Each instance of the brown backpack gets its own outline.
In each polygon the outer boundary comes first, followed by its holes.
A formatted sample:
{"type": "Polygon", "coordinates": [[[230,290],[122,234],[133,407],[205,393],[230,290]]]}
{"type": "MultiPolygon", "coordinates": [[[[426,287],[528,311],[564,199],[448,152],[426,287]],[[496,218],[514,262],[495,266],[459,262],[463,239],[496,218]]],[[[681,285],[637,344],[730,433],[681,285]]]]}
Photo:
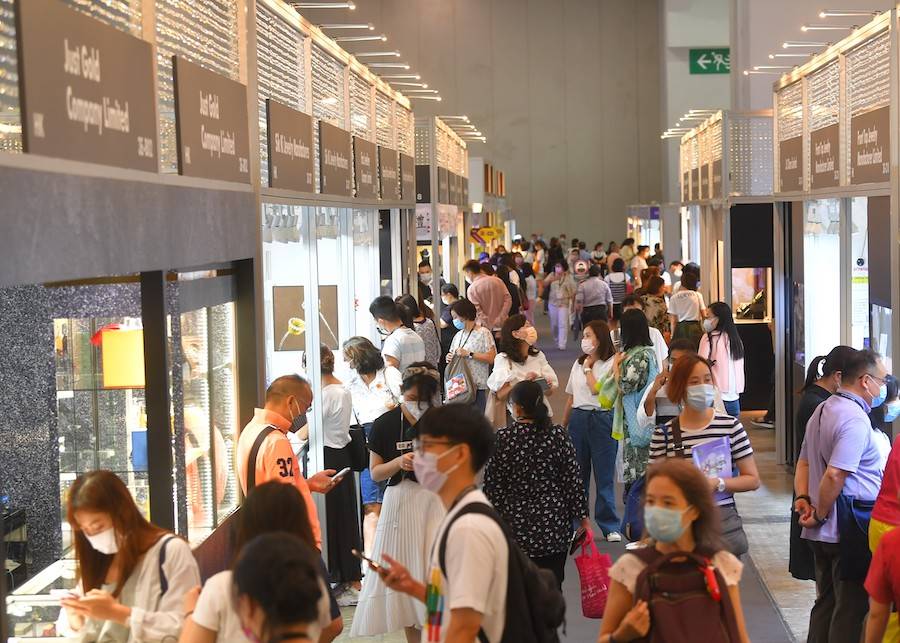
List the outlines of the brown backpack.
{"type": "Polygon", "coordinates": [[[663,554],[651,546],[630,552],[642,560],[647,566],[636,579],[634,600],[646,600],[650,613],[650,629],[645,637],[635,641],[650,643],[694,643],[701,640],[705,643],[735,643],[741,640],[731,598],[722,575],[711,563],[712,554],[700,551],[663,554]]]}

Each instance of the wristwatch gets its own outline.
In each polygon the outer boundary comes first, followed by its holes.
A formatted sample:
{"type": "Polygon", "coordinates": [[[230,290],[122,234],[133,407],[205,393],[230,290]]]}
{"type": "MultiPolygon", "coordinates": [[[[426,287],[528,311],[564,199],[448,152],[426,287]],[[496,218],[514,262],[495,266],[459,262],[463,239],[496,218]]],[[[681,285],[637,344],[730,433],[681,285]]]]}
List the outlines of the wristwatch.
{"type": "Polygon", "coordinates": [[[813,517],[817,524],[821,526],[822,525],[826,523],[828,519],[827,515],[823,518],[819,516],[816,509],[813,509],[813,517]]]}
{"type": "Polygon", "coordinates": [[[716,487],[716,490],[721,493],[725,492],[726,487],[725,486],[725,481],[723,478],[719,477],[718,479],[718,483],[716,487]]]}
{"type": "Polygon", "coordinates": [[[585,374],[591,373],[592,372],[592,368],[590,367],[586,367],[586,366],[582,369],[585,374]]]}

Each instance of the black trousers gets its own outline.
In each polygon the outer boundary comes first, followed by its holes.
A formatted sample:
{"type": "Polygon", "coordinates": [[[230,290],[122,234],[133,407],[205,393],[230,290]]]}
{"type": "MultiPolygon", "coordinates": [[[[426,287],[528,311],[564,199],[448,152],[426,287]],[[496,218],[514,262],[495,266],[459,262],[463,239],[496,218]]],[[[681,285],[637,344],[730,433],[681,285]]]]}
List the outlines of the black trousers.
{"type": "MultiPolygon", "coordinates": [[[[351,549],[362,550],[358,504],[356,494],[356,477],[351,473],[344,477],[325,497],[327,522],[328,568],[332,582],[341,583],[361,581],[362,575],[360,563],[352,553],[351,549]]],[[[339,471],[350,464],[349,448],[335,449],[326,446],[323,450],[325,467],[339,471]]]]}
{"type": "Polygon", "coordinates": [[[810,614],[810,624],[807,643],[840,643],[860,641],[865,617],[868,611],[868,596],[862,580],[840,580],[840,550],[838,544],[810,541],[815,557],[816,592],[817,596],[810,614]]]}
{"type": "Polygon", "coordinates": [[[565,574],[565,567],[567,552],[565,551],[559,553],[546,556],[534,557],[530,558],[539,568],[551,570],[556,577],[558,588],[561,589],[565,574]]]}

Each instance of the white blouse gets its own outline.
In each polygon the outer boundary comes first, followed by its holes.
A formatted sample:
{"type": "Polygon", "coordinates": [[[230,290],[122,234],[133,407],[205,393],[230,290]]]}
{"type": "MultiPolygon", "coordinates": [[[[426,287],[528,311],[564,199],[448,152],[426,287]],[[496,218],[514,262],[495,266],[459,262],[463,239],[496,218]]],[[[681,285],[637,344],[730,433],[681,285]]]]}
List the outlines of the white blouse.
{"type": "MultiPolygon", "coordinates": [[[[509,359],[505,353],[499,353],[495,358],[493,371],[487,381],[488,388],[495,393],[508,383],[516,383],[526,380],[529,373],[536,373],[539,378],[543,378],[554,388],[558,387],[559,381],[555,372],[542,351],[534,355],[529,355],[522,364],[509,359]]],[[[552,409],[545,395],[545,401],[550,415],[552,418],[552,409]]]]}

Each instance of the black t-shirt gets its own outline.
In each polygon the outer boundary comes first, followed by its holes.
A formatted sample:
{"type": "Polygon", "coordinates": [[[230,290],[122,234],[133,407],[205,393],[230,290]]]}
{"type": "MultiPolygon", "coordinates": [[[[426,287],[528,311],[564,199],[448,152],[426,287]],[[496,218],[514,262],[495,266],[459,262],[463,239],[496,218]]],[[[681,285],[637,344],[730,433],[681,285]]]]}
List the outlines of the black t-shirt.
{"type": "Polygon", "coordinates": [[[794,447],[795,455],[794,461],[799,460],[799,455],[803,440],[805,436],[806,426],[812,415],[821,403],[828,399],[832,395],[829,391],[817,385],[813,385],[802,393],[796,412],[795,429],[795,443],[794,447]]]}
{"type": "Polygon", "coordinates": [[[453,338],[458,331],[453,324],[450,306],[443,306],[441,309],[441,320],[448,325],[446,328],[441,328],[441,340],[442,350],[445,354],[448,351],[453,338]]]}
{"type": "MultiPolygon", "coordinates": [[[[403,415],[401,409],[398,407],[380,416],[374,422],[368,440],[368,449],[377,454],[387,463],[405,453],[412,451],[412,440],[418,437],[418,432],[415,426],[411,426],[403,415]]],[[[400,471],[388,480],[387,485],[394,486],[400,483],[403,479],[409,479],[416,483],[414,472],[400,471]]]]}

